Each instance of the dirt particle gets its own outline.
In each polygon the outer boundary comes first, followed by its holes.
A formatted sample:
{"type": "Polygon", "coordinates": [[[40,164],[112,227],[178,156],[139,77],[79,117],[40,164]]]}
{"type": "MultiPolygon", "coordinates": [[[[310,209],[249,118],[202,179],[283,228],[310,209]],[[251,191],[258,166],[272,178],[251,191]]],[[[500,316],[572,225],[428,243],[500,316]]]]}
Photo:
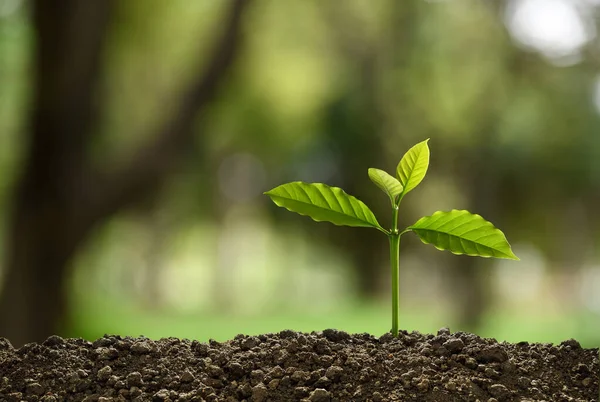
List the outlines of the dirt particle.
{"type": "Polygon", "coordinates": [[[119,380],[119,379],[116,375],[112,375],[107,379],[106,384],[109,387],[114,387],[119,380]]]}
{"type": "Polygon", "coordinates": [[[282,378],[280,383],[282,387],[289,387],[291,385],[291,381],[290,376],[287,375],[282,378]]]}
{"type": "Polygon", "coordinates": [[[235,379],[239,379],[243,377],[244,376],[246,372],[241,364],[237,362],[232,362],[226,367],[227,371],[231,376],[231,377],[235,379]]]}
{"type": "Polygon", "coordinates": [[[505,350],[503,350],[499,345],[495,345],[493,346],[489,346],[484,348],[477,356],[477,360],[481,362],[487,363],[492,362],[497,362],[501,363],[507,360],[508,356],[505,350]]]}
{"type": "Polygon", "coordinates": [[[519,377],[517,381],[518,386],[524,389],[527,389],[531,384],[532,386],[532,381],[529,379],[525,377],[519,377]]]}
{"type": "Polygon", "coordinates": [[[115,340],[105,335],[105,337],[100,338],[94,341],[92,344],[94,348],[105,347],[111,346],[114,344],[115,340]]]}
{"type": "Polygon", "coordinates": [[[189,383],[193,382],[195,378],[193,374],[188,370],[186,370],[181,376],[181,382],[185,383],[189,383]]]}
{"type": "MultiPolygon", "coordinates": [[[[206,385],[207,385],[214,388],[222,388],[224,385],[223,380],[219,378],[208,378],[204,381],[206,385]]],[[[175,387],[178,385],[174,382],[169,385],[171,387],[175,387]]]]}
{"type": "Polygon", "coordinates": [[[250,374],[250,376],[251,382],[253,386],[257,385],[259,383],[263,382],[265,374],[262,370],[258,369],[257,370],[253,370],[250,374]]]}
{"type": "Polygon", "coordinates": [[[282,365],[287,362],[290,357],[290,355],[284,350],[279,350],[278,353],[275,358],[275,363],[279,365],[282,365]]]}
{"type": "Polygon", "coordinates": [[[401,379],[404,380],[409,381],[417,375],[417,372],[414,370],[410,370],[400,376],[401,379]]]}
{"type": "Polygon", "coordinates": [[[321,355],[327,355],[331,354],[331,349],[325,340],[318,340],[314,348],[317,353],[321,355]]]}
{"type": "Polygon", "coordinates": [[[416,386],[420,393],[421,392],[425,392],[429,389],[430,383],[429,379],[425,378],[422,378],[417,384],[416,386]]]}
{"type": "Polygon", "coordinates": [[[509,359],[501,364],[500,368],[503,373],[507,375],[509,374],[513,374],[516,370],[516,365],[513,360],[514,359],[509,359]]]}
{"type": "Polygon", "coordinates": [[[124,389],[126,388],[126,384],[124,380],[117,380],[114,386],[115,389],[119,390],[124,389]]]}
{"type": "Polygon", "coordinates": [[[332,342],[339,342],[344,341],[350,339],[350,335],[347,333],[343,331],[339,331],[334,329],[327,329],[323,331],[323,336],[327,339],[332,342]]]}
{"type": "Polygon", "coordinates": [[[135,342],[130,348],[133,353],[140,354],[146,354],[151,352],[152,348],[149,342],[147,341],[142,341],[138,342],[135,342]]]}
{"type": "Polygon", "coordinates": [[[206,370],[210,377],[214,378],[218,378],[222,376],[224,373],[223,369],[221,367],[214,365],[209,365],[206,369],[206,370]]]}
{"type": "Polygon", "coordinates": [[[443,335],[450,335],[451,333],[450,329],[446,327],[442,327],[444,328],[440,328],[437,333],[438,336],[443,335]]]}
{"type": "Polygon", "coordinates": [[[588,374],[590,371],[588,367],[584,364],[580,363],[576,365],[578,366],[573,367],[571,371],[576,372],[582,374],[588,374]]]}
{"type": "Polygon", "coordinates": [[[501,384],[494,384],[489,387],[489,392],[495,397],[501,400],[503,400],[507,398],[510,394],[510,392],[507,387],[501,384]]]}
{"type": "Polygon", "coordinates": [[[299,386],[294,388],[293,395],[296,398],[300,399],[305,397],[308,396],[310,391],[308,387],[303,386],[299,386]]]}
{"type": "Polygon", "coordinates": [[[141,373],[137,372],[132,372],[126,376],[126,381],[127,387],[132,387],[136,386],[138,387],[142,385],[142,377],[141,373]]]}
{"type": "Polygon", "coordinates": [[[280,338],[285,339],[297,338],[297,334],[295,331],[289,330],[284,330],[278,333],[278,334],[280,338]]]}
{"type": "Polygon", "coordinates": [[[109,380],[108,379],[112,372],[112,368],[110,366],[106,366],[97,371],[97,376],[98,380],[103,381],[109,380]]]}
{"type": "Polygon", "coordinates": [[[261,402],[266,400],[268,394],[268,390],[267,389],[263,383],[258,384],[252,388],[252,395],[253,401],[257,402],[261,402]]]}
{"type": "Polygon", "coordinates": [[[561,342],[559,346],[569,347],[576,350],[581,349],[581,345],[580,344],[577,340],[573,339],[569,339],[562,342],[561,342]]]}
{"type": "Polygon", "coordinates": [[[326,370],[325,375],[326,377],[330,379],[334,382],[338,382],[340,379],[344,371],[342,367],[336,366],[331,366],[326,370]]]}
{"type": "Polygon", "coordinates": [[[138,387],[134,386],[129,389],[129,396],[132,398],[136,398],[142,395],[143,392],[138,387]]]}
{"type": "Polygon", "coordinates": [[[309,380],[310,378],[310,373],[306,371],[300,370],[295,370],[291,375],[291,380],[298,383],[305,382],[309,380]]]}
{"type": "MultiPolygon", "coordinates": [[[[45,346],[52,347],[64,345],[65,341],[60,337],[56,335],[53,335],[49,337],[43,342],[44,347],[45,346]]],[[[2,348],[1,343],[1,338],[0,341],[0,348],[2,348]]]]}
{"type": "Polygon", "coordinates": [[[246,351],[258,346],[260,344],[260,340],[256,337],[248,337],[241,341],[240,346],[243,351],[246,351]]]}
{"type": "Polygon", "coordinates": [[[331,397],[330,393],[326,390],[321,388],[318,388],[311,392],[309,397],[309,401],[314,402],[330,402],[331,398],[331,397]]]}
{"type": "Polygon", "coordinates": [[[314,386],[320,388],[327,388],[331,385],[332,381],[326,376],[322,376],[315,382],[314,386]]]}
{"type": "Polygon", "coordinates": [[[280,366],[276,366],[272,368],[272,369],[269,373],[270,376],[274,378],[281,378],[284,376],[284,372],[282,368],[280,366]]]}
{"type": "Polygon", "coordinates": [[[26,393],[30,395],[42,395],[44,392],[44,388],[39,383],[35,382],[31,383],[26,386],[26,393]]]}
{"type": "Polygon", "coordinates": [[[237,396],[241,399],[246,398],[252,395],[253,391],[252,387],[248,383],[239,384],[236,390],[237,396]]]}
{"type": "Polygon", "coordinates": [[[170,401],[170,395],[168,390],[166,389],[161,389],[154,394],[152,398],[153,398],[153,402],[170,401]]]}
{"type": "Polygon", "coordinates": [[[459,338],[450,338],[441,345],[446,348],[450,353],[457,353],[461,351],[464,347],[465,346],[463,341],[459,338]]]}
{"type": "Polygon", "coordinates": [[[393,336],[390,332],[384,334],[379,338],[379,342],[383,344],[388,343],[392,341],[397,338],[393,336]]]}
{"type": "Polygon", "coordinates": [[[354,358],[350,358],[346,360],[345,365],[352,369],[353,370],[358,370],[361,366],[361,364],[354,358]]]}
{"type": "Polygon", "coordinates": [[[95,354],[96,353],[98,357],[96,358],[99,360],[112,360],[118,357],[118,352],[115,348],[109,347],[100,347],[95,350],[95,354]]]}
{"type": "Polygon", "coordinates": [[[445,389],[447,389],[449,391],[455,391],[457,388],[457,386],[455,382],[453,381],[448,381],[445,385],[445,389]]]}
{"type": "Polygon", "coordinates": [[[209,348],[209,346],[205,343],[201,343],[197,341],[193,341],[191,347],[192,352],[193,352],[200,357],[204,357],[208,356],[209,348]]]}

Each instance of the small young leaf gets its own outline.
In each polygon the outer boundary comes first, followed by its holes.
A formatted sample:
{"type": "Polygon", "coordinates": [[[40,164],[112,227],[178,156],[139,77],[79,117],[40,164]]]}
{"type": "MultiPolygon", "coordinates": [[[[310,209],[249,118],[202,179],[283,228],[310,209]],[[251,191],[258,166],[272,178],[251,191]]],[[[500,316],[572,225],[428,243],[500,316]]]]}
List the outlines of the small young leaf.
{"type": "Polygon", "coordinates": [[[504,234],[491,223],[487,221],[479,215],[471,213],[465,210],[454,210],[447,212],[438,211],[431,216],[427,216],[420,219],[413,225],[406,228],[411,230],[426,244],[431,244],[441,250],[448,250],[455,254],[464,254],[472,256],[491,257],[519,260],[512,250],[504,234]]]}
{"type": "Polygon", "coordinates": [[[395,205],[396,197],[402,193],[403,187],[401,183],[394,177],[390,175],[386,172],[382,170],[374,168],[369,168],[368,173],[369,177],[373,182],[376,185],[384,192],[388,195],[392,203],[395,205]]]}
{"type": "Polygon", "coordinates": [[[341,188],[333,187],[320,183],[291,182],[284,184],[264,193],[270,197],[276,205],[309,217],[316,221],[327,221],[339,226],[372,227],[385,231],[377,221],[373,213],[363,202],[344,192],[341,188]]]}
{"type": "Polygon", "coordinates": [[[428,139],[417,144],[408,150],[402,158],[397,167],[397,178],[404,187],[403,194],[406,194],[416,187],[421,182],[425,176],[428,168],[430,152],[427,143],[430,140],[428,139]]]}

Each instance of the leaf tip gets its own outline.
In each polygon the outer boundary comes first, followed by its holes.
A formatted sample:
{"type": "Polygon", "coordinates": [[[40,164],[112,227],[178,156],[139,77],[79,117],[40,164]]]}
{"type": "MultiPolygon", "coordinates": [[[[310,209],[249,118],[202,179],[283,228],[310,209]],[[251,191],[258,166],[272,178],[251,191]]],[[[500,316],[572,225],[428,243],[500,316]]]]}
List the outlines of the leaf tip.
{"type": "Polygon", "coordinates": [[[499,229],[495,228],[502,236],[504,238],[505,244],[506,245],[508,246],[508,250],[502,253],[504,255],[496,257],[495,258],[507,259],[509,260],[520,261],[520,258],[516,256],[517,255],[513,252],[512,248],[506,239],[506,237],[503,232],[499,229]]]}

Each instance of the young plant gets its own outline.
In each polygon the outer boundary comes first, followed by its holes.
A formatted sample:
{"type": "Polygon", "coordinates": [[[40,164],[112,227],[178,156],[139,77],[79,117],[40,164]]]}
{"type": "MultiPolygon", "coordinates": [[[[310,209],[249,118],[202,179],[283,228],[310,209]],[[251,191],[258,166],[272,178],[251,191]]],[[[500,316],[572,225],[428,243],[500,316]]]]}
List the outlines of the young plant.
{"type": "Polygon", "coordinates": [[[404,233],[413,232],[426,244],[430,244],[440,250],[447,250],[455,254],[463,254],[471,256],[490,257],[520,260],[513,252],[503,232],[477,214],[473,214],[465,210],[437,211],[433,215],[420,218],[417,222],[401,231],[398,228],[398,210],[402,199],[422,181],[428,169],[430,152],[427,143],[428,139],[412,147],[402,158],[397,167],[395,178],[382,170],[371,168],[368,171],[369,178],[389,197],[392,210],[392,222],[391,229],[385,229],[378,222],[372,211],[361,201],[338,188],[319,183],[290,182],[263,193],[269,196],[276,205],[297,213],[311,217],[314,221],[325,221],[341,226],[370,227],[385,233],[389,237],[392,284],[392,334],[398,337],[399,303],[399,254],[400,238],[404,233]]]}

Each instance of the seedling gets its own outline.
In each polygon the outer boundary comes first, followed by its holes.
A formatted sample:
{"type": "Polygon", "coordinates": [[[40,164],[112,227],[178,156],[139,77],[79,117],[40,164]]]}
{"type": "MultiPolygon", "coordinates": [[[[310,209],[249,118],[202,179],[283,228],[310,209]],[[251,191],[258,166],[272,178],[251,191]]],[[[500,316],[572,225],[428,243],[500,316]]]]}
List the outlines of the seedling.
{"type": "Polygon", "coordinates": [[[369,178],[389,197],[392,210],[392,224],[389,230],[382,227],[371,210],[361,201],[339,188],[317,183],[292,182],[284,184],[264,193],[270,197],[276,205],[309,217],[316,221],[325,221],[340,226],[369,227],[374,228],[386,234],[389,238],[392,286],[392,334],[398,337],[399,305],[399,254],[400,238],[404,233],[413,232],[426,244],[430,244],[440,250],[447,250],[458,255],[462,254],[473,256],[501,258],[519,260],[512,250],[503,232],[479,215],[471,213],[465,210],[437,211],[433,215],[420,218],[417,222],[401,231],[398,228],[398,216],[399,206],[404,196],[416,187],[424,178],[428,169],[430,152],[427,144],[429,140],[425,140],[412,147],[402,158],[397,167],[396,178],[382,170],[373,168],[368,169],[369,178]]]}

